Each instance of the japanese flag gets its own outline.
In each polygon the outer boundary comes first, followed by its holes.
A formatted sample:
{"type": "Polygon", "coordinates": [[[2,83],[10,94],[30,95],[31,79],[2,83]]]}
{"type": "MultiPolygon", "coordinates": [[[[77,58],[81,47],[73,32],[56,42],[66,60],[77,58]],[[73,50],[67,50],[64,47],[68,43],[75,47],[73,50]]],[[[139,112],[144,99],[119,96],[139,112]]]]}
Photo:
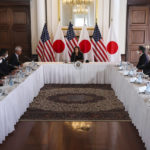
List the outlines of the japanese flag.
{"type": "Polygon", "coordinates": [[[80,49],[84,56],[84,61],[89,60],[90,62],[94,62],[94,55],[93,50],[91,44],[90,37],[89,39],[89,34],[87,30],[86,26],[83,26],[82,30],[80,34],[79,42],[78,42],[80,49]]]}
{"type": "Polygon", "coordinates": [[[115,63],[119,63],[121,60],[121,54],[119,48],[118,41],[119,41],[117,37],[117,35],[115,31],[116,27],[115,29],[114,24],[111,24],[108,35],[108,39],[107,50],[109,57],[110,62],[115,63]]]}
{"type": "Polygon", "coordinates": [[[55,33],[53,44],[53,48],[55,52],[55,58],[56,62],[69,62],[70,60],[68,52],[68,47],[67,47],[65,39],[63,33],[61,29],[61,27],[60,22],[57,28],[56,35],[55,33]]]}

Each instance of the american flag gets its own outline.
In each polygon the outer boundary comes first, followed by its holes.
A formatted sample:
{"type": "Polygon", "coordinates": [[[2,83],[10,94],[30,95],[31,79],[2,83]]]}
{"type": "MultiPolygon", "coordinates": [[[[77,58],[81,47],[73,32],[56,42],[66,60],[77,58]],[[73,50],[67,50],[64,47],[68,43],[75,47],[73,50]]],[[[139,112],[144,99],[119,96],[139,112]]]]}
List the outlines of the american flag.
{"type": "Polygon", "coordinates": [[[69,56],[71,56],[72,52],[74,51],[74,47],[78,46],[77,38],[76,37],[74,32],[72,23],[70,21],[69,25],[66,38],[66,43],[69,49],[68,54],[69,52],[69,56]]]}
{"type": "Polygon", "coordinates": [[[100,31],[98,27],[97,23],[96,23],[92,39],[91,39],[93,51],[94,53],[94,57],[96,62],[108,62],[109,60],[107,53],[107,51],[102,38],[100,31]]]}
{"type": "Polygon", "coordinates": [[[36,50],[38,55],[39,55],[39,56],[41,60],[41,61],[46,62],[55,62],[55,56],[51,41],[50,42],[50,38],[47,28],[47,24],[45,24],[43,29],[41,37],[36,50]]]}

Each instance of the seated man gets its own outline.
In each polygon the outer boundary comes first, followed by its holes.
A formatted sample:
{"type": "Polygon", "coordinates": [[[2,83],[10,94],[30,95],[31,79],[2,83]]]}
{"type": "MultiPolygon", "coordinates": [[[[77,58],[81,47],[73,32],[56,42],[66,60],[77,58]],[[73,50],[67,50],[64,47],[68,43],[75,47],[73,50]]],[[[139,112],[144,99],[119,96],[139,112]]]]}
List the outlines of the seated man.
{"type": "Polygon", "coordinates": [[[1,75],[2,73],[4,77],[5,76],[9,74],[14,68],[8,64],[8,59],[7,61],[8,57],[8,50],[4,48],[3,47],[0,51],[0,56],[2,61],[0,65],[0,69],[1,75]]]}
{"type": "Polygon", "coordinates": [[[74,62],[79,61],[83,62],[84,58],[83,59],[83,55],[80,51],[80,48],[79,47],[75,47],[74,50],[74,51],[71,56],[71,62],[74,62]]]}
{"type": "Polygon", "coordinates": [[[1,65],[2,65],[3,59],[2,61],[2,57],[0,57],[0,79],[3,79],[1,78],[5,76],[5,75],[1,65]]]}
{"type": "Polygon", "coordinates": [[[19,57],[22,53],[22,47],[20,46],[16,46],[15,51],[15,53],[10,57],[9,64],[13,65],[15,67],[19,67],[21,64],[19,60],[19,57]]]}
{"type": "MultiPolygon", "coordinates": [[[[143,70],[144,74],[145,74],[150,76],[150,61],[144,65],[141,70],[143,70]]],[[[150,56],[150,48],[148,51],[148,55],[150,56]]]]}
{"type": "Polygon", "coordinates": [[[137,67],[139,70],[143,70],[143,68],[149,61],[149,59],[146,53],[146,49],[142,46],[139,46],[138,54],[140,55],[139,61],[137,65],[137,67]]]}

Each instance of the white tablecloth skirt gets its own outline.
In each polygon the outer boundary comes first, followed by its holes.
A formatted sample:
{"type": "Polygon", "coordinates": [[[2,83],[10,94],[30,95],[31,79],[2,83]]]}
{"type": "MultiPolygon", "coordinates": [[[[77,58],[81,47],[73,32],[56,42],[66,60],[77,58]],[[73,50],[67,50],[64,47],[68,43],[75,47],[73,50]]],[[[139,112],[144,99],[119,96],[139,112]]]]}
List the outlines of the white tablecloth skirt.
{"type": "Polygon", "coordinates": [[[57,64],[51,63],[53,64],[45,64],[44,67],[44,79],[46,84],[104,84],[105,82],[105,71],[107,67],[110,64],[106,63],[97,63],[83,64],[81,68],[80,69],[76,69],[74,64],[57,64]]]}
{"type": "Polygon", "coordinates": [[[138,131],[140,136],[141,136],[147,150],[150,150],[150,108],[144,100],[149,97],[142,95],[141,96],[138,92],[138,85],[130,83],[130,79],[129,77],[125,77],[116,69],[118,68],[108,66],[107,70],[108,76],[107,75],[109,82],[110,82],[112,87],[115,92],[115,93],[119,100],[124,104],[126,111],[128,111],[128,112],[133,124],[134,124],[138,131]]]}
{"type": "Polygon", "coordinates": [[[15,89],[11,92],[10,92],[8,96],[7,96],[2,100],[0,102],[0,143],[2,143],[5,139],[6,136],[9,136],[7,135],[15,130],[14,128],[15,124],[19,121],[20,118],[24,113],[29,106],[29,105],[38,94],[40,90],[44,85],[43,70],[43,66],[39,66],[41,67],[34,72],[22,83],[15,89]]]}
{"type": "Polygon", "coordinates": [[[145,101],[145,96],[138,94],[138,86],[134,84],[130,83],[130,79],[123,76],[121,72],[118,71],[116,67],[111,64],[107,63],[97,63],[83,64],[82,69],[76,69],[73,64],[51,63],[41,63],[41,67],[34,72],[22,83],[7,96],[2,100],[0,102],[0,143],[5,140],[5,137],[14,130],[14,126],[19,120],[19,119],[24,113],[29,106],[29,105],[38,94],[40,90],[40,88],[44,86],[44,84],[110,84],[114,90],[116,95],[121,100],[129,114],[132,121],[135,126],[138,130],[139,134],[142,138],[142,139],[146,146],[147,150],[150,150],[150,108],[145,101]]]}

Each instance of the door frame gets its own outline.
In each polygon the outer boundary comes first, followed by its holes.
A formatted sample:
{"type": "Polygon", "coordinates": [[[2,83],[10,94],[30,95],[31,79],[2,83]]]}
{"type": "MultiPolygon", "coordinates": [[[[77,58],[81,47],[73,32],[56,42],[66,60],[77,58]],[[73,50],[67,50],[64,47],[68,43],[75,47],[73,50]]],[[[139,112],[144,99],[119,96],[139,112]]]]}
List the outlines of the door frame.
{"type": "Polygon", "coordinates": [[[0,0],[0,6],[11,6],[9,7],[14,6],[23,6],[28,7],[28,17],[29,21],[28,19],[29,23],[29,26],[27,30],[28,30],[28,39],[29,45],[30,57],[32,57],[32,53],[31,38],[31,15],[30,6],[31,8],[30,4],[30,0],[0,0]]]}
{"type": "MultiPolygon", "coordinates": [[[[150,6],[150,1],[138,0],[137,2],[133,0],[128,0],[127,5],[127,13],[126,17],[127,15],[126,21],[127,19],[126,24],[126,44],[125,57],[125,61],[129,61],[129,56],[128,51],[129,53],[128,48],[128,35],[129,21],[129,7],[134,6],[150,6]]],[[[150,38],[150,27],[149,29],[149,40],[150,38]]],[[[149,18],[149,23],[150,21],[150,16],[149,18]]]]}

